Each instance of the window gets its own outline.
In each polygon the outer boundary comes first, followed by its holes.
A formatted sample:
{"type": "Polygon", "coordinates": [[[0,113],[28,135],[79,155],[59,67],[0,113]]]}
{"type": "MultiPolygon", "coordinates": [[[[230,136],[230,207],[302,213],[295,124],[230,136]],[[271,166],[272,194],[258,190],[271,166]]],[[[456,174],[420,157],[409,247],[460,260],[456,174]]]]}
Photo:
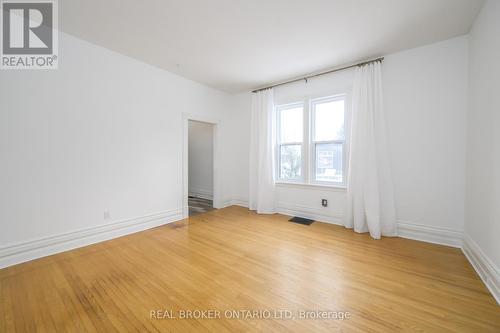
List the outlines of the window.
{"type": "Polygon", "coordinates": [[[278,157],[278,178],[287,181],[302,181],[302,162],[303,140],[303,104],[289,104],[277,108],[278,124],[277,138],[278,146],[277,153],[278,157]]]}
{"type": "Polygon", "coordinates": [[[334,98],[316,99],[311,102],[313,124],[312,129],[313,161],[314,169],[313,182],[329,182],[343,184],[344,173],[343,168],[345,137],[344,129],[345,101],[344,97],[332,97],[334,98]]]}
{"type": "Polygon", "coordinates": [[[346,95],[316,98],[314,99],[306,98],[304,102],[277,106],[277,167],[277,180],[284,182],[289,182],[343,186],[346,182],[346,134],[345,130],[347,102],[346,95]]]}

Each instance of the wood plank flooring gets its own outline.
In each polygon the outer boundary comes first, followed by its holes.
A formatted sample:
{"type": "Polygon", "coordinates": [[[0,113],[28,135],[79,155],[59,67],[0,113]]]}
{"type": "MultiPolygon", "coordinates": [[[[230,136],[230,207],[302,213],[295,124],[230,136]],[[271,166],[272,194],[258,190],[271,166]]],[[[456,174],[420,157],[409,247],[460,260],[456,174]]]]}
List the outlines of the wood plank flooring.
{"type": "Polygon", "coordinates": [[[309,226],[291,223],[282,215],[257,215],[243,208],[234,206],[195,216],[179,222],[0,270],[0,332],[266,332],[500,332],[500,309],[459,249],[398,238],[385,238],[376,242],[364,234],[357,234],[342,227],[317,222],[309,226]],[[151,310],[163,317],[167,311],[175,317],[194,309],[220,311],[221,319],[167,319],[151,318],[151,310]],[[288,318],[288,312],[282,311],[283,317],[235,319],[225,311],[234,310],[249,316],[247,310],[260,310],[261,317],[267,317],[267,311],[288,310],[295,318],[288,318]],[[300,312],[311,310],[329,314],[350,313],[349,319],[300,319],[300,312]]]}

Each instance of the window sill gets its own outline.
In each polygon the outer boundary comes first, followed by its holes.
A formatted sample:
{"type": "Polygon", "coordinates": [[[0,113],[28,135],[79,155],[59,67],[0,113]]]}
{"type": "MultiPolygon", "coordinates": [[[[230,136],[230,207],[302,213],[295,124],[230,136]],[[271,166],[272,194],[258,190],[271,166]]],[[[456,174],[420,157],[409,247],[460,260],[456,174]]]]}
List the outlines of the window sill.
{"type": "Polygon", "coordinates": [[[288,188],[306,188],[318,190],[336,191],[340,191],[343,192],[347,190],[347,187],[342,185],[337,185],[315,184],[298,183],[288,182],[275,182],[275,183],[277,187],[288,188]]]}

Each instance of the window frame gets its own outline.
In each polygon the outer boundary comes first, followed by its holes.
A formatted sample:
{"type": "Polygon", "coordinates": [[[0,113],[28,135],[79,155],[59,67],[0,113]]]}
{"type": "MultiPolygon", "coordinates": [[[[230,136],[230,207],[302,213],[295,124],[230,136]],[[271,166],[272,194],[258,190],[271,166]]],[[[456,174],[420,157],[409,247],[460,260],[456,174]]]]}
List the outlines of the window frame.
{"type": "Polygon", "coordinates": [[[282,183],[299,184],[303,184],[305,181],[305,160],[304,155],[305,151],[305,147],[304,116],[306,113],[305,104],[302,100],[301,102],[296,102],[284,104],[279,105],[275,107],[276,119],[276,165],[275,176],[278,181],[282,183]],[[302,114],[303,118],[302,123],[302,142],[290,142],[284,143],[280,142],[281,136],[281,112],[287,110],[291,109],[301,107],[302,109],[302,114]],[[301,145],[301,168],[300,177],[296,179],[289,179],[281,178],[281,146],[292,146],[295,145],[301,145]]]}
{"type": "Polygon", "coordinates": [[[346,118],[347,118],[348,103],[347,94],[340,94],[336,95],[321,97],[310,99],[310,117],[311,121],[309,126],[311,134],[309,142],[310,146],[309,150],[311,155],[310,161],[311,165],[309,179],[310,184],[345,187],[347,184],[347,164],[348,160],[347,149],[347,144],[348,130],[346,118]],[[315,105],[330,102],[338,101],[343,99],[344,103],[344,140],[326,140],[315,141],[315,135],[316,128],[315,124],[316,110],[315,105]],[[317,160],[316,156],[317,150],[316,148],[318,144],[342,144],[342,182],[330,181],[322,181],[316,179],[317,173],[316,164],[317,160]]]}
{"type": "Polygon", "coordinates": [[[350,91],[346,89],[341,93],[310,96],[305,96],[303,100],[289,103],[280,104],[275,106],[276,128],[276,144],[275,183],[280,184],[286,184],[304,186],[318,186],[326,188],[336,188],[345,189],[347,185],[350,133],[350,91]],[[313,103],[317,104],[320,102],[334,101],[337,100],[344,100],[344,140],[320,141],[314,141],[314,115],[315,113],[313,103]],[[342,182],[324,181],[316,181],[316,143],[342,143],[342,182]],[[280,114],[282,110],[293,108],[294,107],[302,107],[303,113],[303,118],[302,143],[280,143],[280,130],[281,132],[280,114]],[[281,145],[297,145],[301,144],[301,175],[300,179],[284,179],[280,177],[281,165],[281,145]]]}

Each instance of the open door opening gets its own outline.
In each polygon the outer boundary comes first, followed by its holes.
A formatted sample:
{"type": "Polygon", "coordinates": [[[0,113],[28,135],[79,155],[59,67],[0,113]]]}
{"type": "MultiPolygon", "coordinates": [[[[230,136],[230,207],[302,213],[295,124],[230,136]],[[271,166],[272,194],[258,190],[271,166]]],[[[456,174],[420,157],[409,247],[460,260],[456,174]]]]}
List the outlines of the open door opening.
{"type": "Polygon", "coordinates": [[[214,124],[198,121],[188,120],[188,215],[192,216],[214,210],[213,202],[214,198],[214,124]]]}

